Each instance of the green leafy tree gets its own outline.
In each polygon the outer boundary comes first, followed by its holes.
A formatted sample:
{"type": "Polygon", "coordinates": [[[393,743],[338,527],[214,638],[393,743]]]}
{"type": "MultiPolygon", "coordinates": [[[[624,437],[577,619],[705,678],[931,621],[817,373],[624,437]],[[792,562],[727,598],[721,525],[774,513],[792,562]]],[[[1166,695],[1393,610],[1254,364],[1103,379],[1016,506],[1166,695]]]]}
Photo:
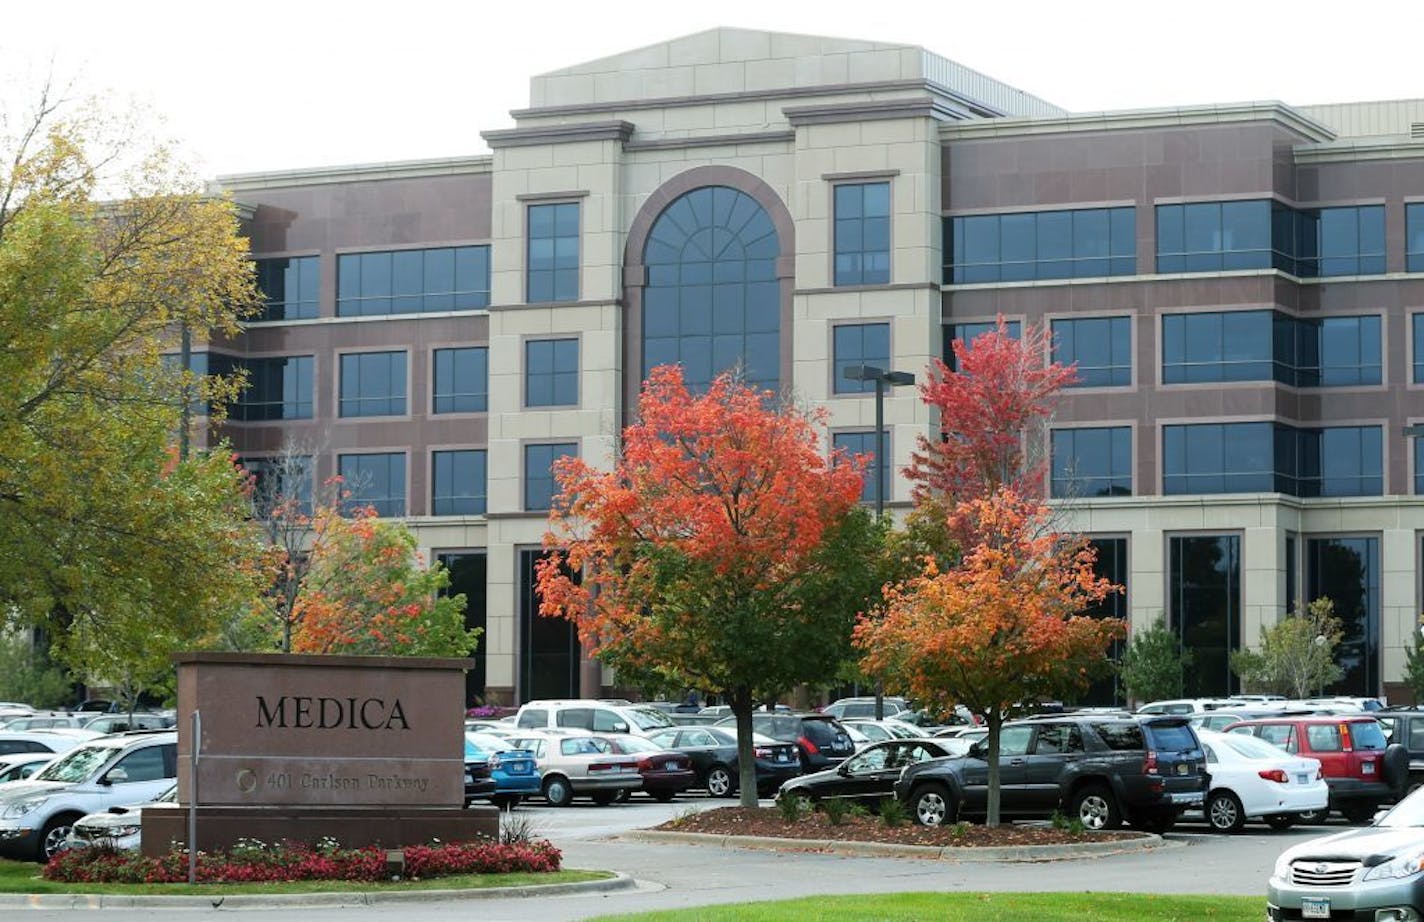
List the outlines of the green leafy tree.
{"type": "Polygon", "coordinates": [[[1405,649],[1405,666],[1404,679],[1413,694],[1416,703],[1424,702],[1424,616],[1420,616],[1419,623],[1413,633],[1413,639],[1411,645],[1405,649]]]}
{"type": "Polygon", "coordinates": [[[1343,637],[1343,627],[1334,614],[1334,604],[1328,597],[1320,597],[1304,606],[1298,602],[1295,612],[1279,621],[1271,628],[1261,627],[1261,646],[1259,650],[1238,650],[1231,654],[1231,667],[1250,690],[1280,694],[1293,698],[1308,698],[1343,678],[1344,671],[1334,660],[1335,651],[1343,637]]]}
{"type": "Polygon", "coordinates": [[[196,341],[238,330],[240,317],[256,303],[252,271],[231,203],[206,196],[163,147],[139,144],[100,107],[71,103],[44,89],[28,112],[0,119],[0,382],[0,627],[43,626],[52,634],[55,655],[94,678],[90,664],[121,648],[159,658],[205,633],[212,620],[253,594],[252,570],[241,565],[256,549],[244,524],[243,477],[224,448],[179,451],[174,444],[192,400],[219,397],[231,382],[200,380],[164,361],[185,328],[196,341]]]}
{"type": "Polygon", "coordinates": [[[72,704],[75,681],[63,665],[55,662],[49,657],[41,644],[32,643],[28,636],[19,633],[0,636],[0,700],[28,703],[39,708],[57,708],[72,704]]]}
{"type": "Polygon", "coordinates": [[[1119,666],[1119,675],[1130,698],[1141,702],[1180,697],[1184,692],[1186,671],[1190,668],[1193,658],[1191,651],[1183,649],[1178,636],[1166,627],[1164,618],[1160,618],[1146,631],[1135,632],[1119,666]]]}

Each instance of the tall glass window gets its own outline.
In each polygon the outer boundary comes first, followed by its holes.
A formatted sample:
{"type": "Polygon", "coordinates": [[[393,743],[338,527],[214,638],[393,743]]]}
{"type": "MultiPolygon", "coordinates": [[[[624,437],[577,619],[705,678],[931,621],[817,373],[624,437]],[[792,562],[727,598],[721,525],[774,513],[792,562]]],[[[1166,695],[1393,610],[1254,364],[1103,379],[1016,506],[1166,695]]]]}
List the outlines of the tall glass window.
{"type": "Polygon", "coordinates": [[[1136,274],[1135,208],[1121,207],[953,217],[945,219],[945,252],[949,258],[944,277],[945,283],[960,284],[1128,275],[1136,274]]]}
{"type": "Polygon", "coordinates": [[[344,254],[338,256],[337,316],[361,316],[424,313],[487,308],[490,297],[489,246],[466,246],[344,254]]]}
{"type": "MultiPolygon", "coordinates": [[[[1318,385],[1325,386],[1377,385],[1382,381],[1382,359],[1381,318],[1377,315],[1337,317],[1298,321],[1303,329],[1310,330],[1318,338],[1319,348],[1318,385]]],[[[1312,369],[1302,360],[1301,386],[1309,386],[1312,369]]]]}
{"type": "Polygon", "coordinates": [[[453,450],[432,452],[432,515],[484,515],[486,510],[487,455],[485,450],[453,450]]]}
{"type": "Polygon", "coordinates": [[[559,492],[552,468],[555,461],[563,457],[578,456],[578,443],[556,443],[552,444],[533,444],[524,446],[524,508],[528,511],[539,511],[551,508],[553,497],[559,492]]]}
{"type": "MultiPolygon", "coordinates": [[[[440,593],[444,596],[465,595],[464,623],[466,630],[487,630],[487,556],[483,550],[436,553],[435,560],[450,573],[450,582],[440,593]]],[[[468,657],[474,660],[474,666],[465,672],[466,705],[470,707],[486,703],[487,659],[486,644],[481,643],[468,657]]]]}
{"type": "Polygon", "coordinates": [[[313,356],[282,356],[244,359],[235,363],[235,368],[245,368],[247,372],[247,385],[231,408],[228,417],[236,421],[264,421],[290,419],[308,419],[313,417],[313,356]]]}
{"type": "Polygon", "coordinates": [[[878,284],[888,283],[890,278],[890,184],[885,182],[836,185],[834,189],[834,282],[835,286],[878,284]]]}
{"type": "Polygon", "coordinates": [[[432,400],[432,412],[437,414],[448,413],[486,412],[488,408],[488,348],[481,346],[434,350],[434,370],[432,400]]]}
{"type": "MultiPolygon", "coordinates": [[[[981,335],[994,332],[997,328],[997,322],[972,322],[945,325],[943,329],[943,352],[945,364],[952,370],[957,370],[957,357],[952,345],[957,340],[970,347],[981,335]]],[[[1004,325],[1005,335],[1014,339],[1021,339],[1021,323],[1017,321],[1006,321],[1004,325]]]]}
{"type": "MultiPolygon", "coordinates": [[[[1382,432],[1379,426],[1362,426],[1358,427],[1328,427],[1319,430],[1319,496],[1366,496],[1383,494],[1382,452],[1382,432]]],[[[1315,495],[1307,490],[1303,495],[1315,495]]]]}
{"type": "Polygon", "coordinates": [[[525,352],[525,404],[529,407],[558,406],[573,406],[578,404],[578,353],[579,341],[574,339],[527,340],[525,352]]]}
{"type": "Polygon", "coordinates": [[[1192,669],[1187,670],[1184,697],[1227,696],[1239,690],[1238,680],[1230,669],[1229,656],[1241,646],[1241,539],[1238,535],[1172,536],[1169,541],[1169,623],[1180,638],[1184,649],[1193,653],[1192,669]]]}
{"type": "Polygon", "coordinates": [[[1119,496],[1132,495],[1131,427],[1063,428],[1051,432],[1051,495],[1056,498],[1119,496]]]}
{"type": "Polygon", "coordinates": [[[318,314],[319,288],[319,256],[256,259],[257,283],[263,297],[263,310],[258,320],[271,321],[315,318],[318,314]]]}
{"type": "Polygon", "coordinates": [[[340,388],[339,415],[343,417],[402,415],[406,413],[406,353],[402,351],[355,353],[340,356],[340,388]]]}
{"type": "Polygon", "coordinates": [[[1157,205],[1157,271],[1163,273],[1195,272],[1271,268],[1274,264],[1272,202],[1268,200],[1157,205]]]}
{"type": "Polygon", "coordinates": [[[542,617],[539,612],[542,599],[537,588],[536,567],[545,552],[534,550],[521,550],[519,554],[520,592],[518,663],[518,677],[521,701],[548,699],[570,699],[580,697],[579,668],[581,652],[575,624],[567,619],[542,617]]]}
{"type": "Polygon", "coordinates": [[[1334,604],[1334,614],[1341,620],[1344,636],[1336,652],[1337,663],[1346,671],[1344,677],[1328,691],[1338,694],[1372,696],[1380,693],[1380,609],[1381,605],[1379,539],[1375,537],[1307,538],[1307,599],[1312,600],[1327,596],[1334,604]]]}
{"type": "MultiPolygon", "coordinates": [[[[1094,567],[1095,576],[1108,580],[1115,585],[1122,587],[1123,591],[1111,593],[1084,613],[1093,617],[1122,619],[1125,623],[1129,613],[1128,598],[1129,583],[1128,544],[1127,538],[1104,538],[1094,537],[1088,542],[1096,552],[1094,567]]],[[[1084,694],[1078,703],[1087,706],[1120,706],[1126,703],[1125,691],[1114,674],[1096,680],[1084,694]]],[[[1125,649],[1125,639],[1112,640],[1106,653],[1107,658],[1114,663],[1120,662],[1125,649]]]]}
{"type": "Polygon", "coordinates": [[[1054,359],[1064,365],[1076,363],[1078,380],[1073,387],[1130,386],[1132,377],[1131,334],[1131,317],[1118,317],[1054,320],[1051,325],[1054,347],[1054,359]]]}
{"type": "MultiPolygon", "coordinates": [[[[886,458],[877,458],[875,432],[871,430],[862,432],[838,432],[833,435],[833,448],[849,455],[865,455],[868,461],[864,471],[861,502],[875,503],[877,483],[884,485],[884,494],[887,500],[893,493],[890,477],[892,476],[886,458]]],[[[884,442],[887,455],[892,454],[890,434],[887,429],[884,433],[884,442]]]]}
{"type": "Polygon", "coordinates": [[[845,378],[845,368],[857,366],[871,366],[889,370],[890,364],[890,328],[888,323],[844,324],[833,327],[833,393],[874,393],[875,381],[858,380],[845,378]]]}
{"type": "Polygon", "coordinates": [[[1410,272],[1424,272],[1424,203],[1410,203],[1405,205],[1406,219],[1406,270],[1410,272]]]}
{"type": "Polygon", "coordinates": [[[1411,329],[1413,352],[1412,382],[1416,384],[1424,384],[1424,313],[1417,313],[1411,316],[1411,329]]]}
{"type": "Polygon", "coordinates": [[[526,301],[530,303],[572,301],[579,299],[580,249],[579,245],[580,205],[575,202],[565,203],[529,205],[527,213],[526,301]]]}
{"type": "Polygon", "coordinates": [[[1385,272],[1385,219],[1383,205],[1321,208],[1311,215],[1318,229],[1315,241],[1317,256],[1301,259],[1299,275],[1324,277],[1350,275],[1380,274],[1385,272]]]}
{"type": "Polygon", "coordinates": [[[343,490],[351,492],[345,503],[346,509],[371,505],[380,517],[400,517],[406,515],[406,455],[401,452],[384,453],[343,454],[338,456],[338,472],[342,479],[343,490]]]}
{"type": "Polygon", "coordinates": [[[770,217],[753,198],[735,189],[715,186],[698,188],[678,198],[664,210],[653,225],[643,254],[648,276],[644,294],[642,376],[659,364],[682,364],[686,384],[693,390],[705,389],[717,374],[740,367],[748,385],[777,390],[780,383],[780,287],[776,267],[781,245],[770,217]]]}

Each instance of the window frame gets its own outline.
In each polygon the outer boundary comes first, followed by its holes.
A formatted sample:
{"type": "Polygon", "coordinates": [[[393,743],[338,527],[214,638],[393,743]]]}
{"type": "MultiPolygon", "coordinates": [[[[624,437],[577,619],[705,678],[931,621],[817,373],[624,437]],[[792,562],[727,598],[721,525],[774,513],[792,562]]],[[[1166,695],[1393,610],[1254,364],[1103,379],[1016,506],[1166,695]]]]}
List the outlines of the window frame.
{"type": "MultiPolygon", "coordinates": [[[[1137,386],[1137,325],[1133,313],[1106,312],[1096,313],[1055,314],[1045,315],[1044,320],[1048,325],[1049,354],[1045,358],[1046,362],[1057,361],[1065,365],[1070,364],[1059,351],[1057,325],[1098,322],[1106,321],[1109,325],[1109,339],[1111,344],[1113,323],[1125,322],[1127,326],[1127,350],[1126,381],[1122,383],[1097,384],[1081,383],[1066,385],[1065,390],[1070,392],[1087,391],[1097,392],[1113,390],[1131,390],[1137,386]]],[[[1095,367],[1107,369],[1110,375],[1125,366],[1116,364],[1095,367]]],[[[1074,338],[1076,343],[1076,329],[1074,338]]]]}
{"type": "MultiPolygon", "coordinates": [[[[489,472],[489,453],[487,445],[432,445],[427,449],[429,480],[429,499],[428,514],[432,516],[450,517],[463,516],[488,516],[489,472]],[[437,474],[437,466],[438,456],[466,453],[484,455],[484,479],[479,493],[471,495],[483,506],[482,510],[469,512],[442,512],[438,510],[439,493],[439,478],[437,474]]],[[[446,499],[460,500],[466,497],[456,494],[446,499]]]]}
{"type": "Polygon", "coordinates": [[[829,178],[828,182],[830,197],[830,280],[832,288],[851,288],[874,287],[892,284],[894,279],[894,227],[895,211],[894,202],[896,173],[829,178]],[[884,255],[885,259],[884,279],[866,280],[867,271],[864,264],[867,255],[878,255],[879,251],[867,250],[864,245],[866,220],[883,218],[886,222],[884,255]],[[841,281],[838,263],[842,251],[840,247],[841,224],[849,225],[852,221],[859,222],[861,244],[859,248],[845,251],[846,255],[857,255],[861,259],[856,280],[841,281]],[[865,192],[870,186],[885,186],[886,210],[884,215],[866,215],[864,211],[865,192]],[[859,189],[861,214],[841,219],[839,198],[841,189],[859,189]]]}
{"type": "MultiPolygon", "coordinates": [[[[522,265],[524,304],[552,304],[573,303],[582,299],[583,287],[582,275],[584,252],[583,244],[584,224],[583,196],[573,195],[520,200],[523,207],[523,231],[524,241],[522,265]],[[572,236],[575,249],[574,267],[575,289],[571,298],[561,298],[557,273],[570,271],[567,267],[561,269],[558,264],[559,240],[568,240],[571,236],[555,234],[546,239],[552,240],[554,252],[551,269],[533,270],[533,246],[535,239],[532,230],[534,210],[548,208],[555,209],[572,206],[577,211],[577,227],[572,236]],[[534,273],[550,273],[550,298],[534,298],[534,273]]],[[[552,219],[557,229],[558,215],[556,211],[552,219]]]]}
{"type": "Polygon", "coordinates": [[[351,497],[341,503],[343,514],[356,506],[376,505],[375,503],[356,495],[356,489],[346,482],[342,467],[342,458],[377,456],[401,457],[403,464],[403,479],[400,498],[402,511],[397,514],[389,514],[377,508],[381,518],[407,518],[411,516],[411,485],[413,473],[410,458],[411,451],[409,446],[364,448],[351,451],[342,451],[335,453],[335,473],[343,478],[343,488],[351,489],[351,497]]]}
{"type": "Polygon", "coordinates": [[[875,318],[848,318],[832,322],[829,326],[830,337],[828,354],[830,358],[830,395],[837,398],[874,397],[875,385],[873,381],[852,381],[843,377],[842,370],[843,364],[838,353],[838,334],[842,329],[861,328],[861,342],[864,343],[864,328],[885,326],[886,352],[883,364],[868,361],[863,353],[855,364],[866,365],[879,365],[889,371],[894,361],[894,327],[893,318],[886,316],[875,318]]]}
{"type": "MultiPolygon", "coordinates": [[[[335,418],[335,422],[352,421],[363,421],[375,419],[410,419],[412,415],[412,384],[413,366],[410,348],[391,348],[382,346],[377,347],[350,349],[339,349],[334,352],[335,366],[333,378],[335,418]],[[344,411],[343,384],[345,359],[349,356],[355,357],[375,355],[380,354],[403,356],[405,367],[403,398],[403,409],[397,413],[348,415],[344,411]]],[[[385,398],[353,398],[356,399],[394,399],[389,396],[385,398]]]]}
{"type": "MultiPolygon", "coordinates": [[[[427,394],[429,402],[428,411],[430,415],[444,418],[457,417],[486,416],[489,412],[489,342],[471,342],[469,343],[444,343],[431,347],[427,353],[426,360],[429,373],[430,384],[427,394]],[[437,403],[442,397],[436,390],[439,383],[438,368],[438,355],[443,352],[458,352],[465,350],[483,350],[485,354],[484,396],[484,410],[437,410],[437,403]]],[[[443,399],[478,396],[478,394],[463,394],[453,393],[443,399]]]]}
{"type": "Polygon", "coordinates": [[[325,316],[323,312],[322,269],[321,260],[323,255],[320,251],[300,250],[298,251],[255,254],[250,254],[250,258],[254,264],[254,273],[259,290],[262,294],[262,309],[259,315],[246,321],[250,325],[314,320],[325,316]],[[299,298],[295,303],[285,298],[280,302],[269,301],[266,292],[261,289],[262,268],[258,264],[265,262],[281,260],[292,261],[314,259],[316,282],[315,300],[309,301],[299,298]],[[272,305],[281,303],[286,314],[286,304],[312,304],[311,313],[297,316],[284,316],[280,318],[268,317],[272,305]]]}
{"type": "Polygon", "coordinates": [[[1137,428],[1135,421],[1125,420],[1067,424],[1049,429],[1049,495],[1050,499],[1093,500],[1122,496],[1137,496],[1135,471],[1137,428]],[[1077,434],[1083,432],[1109,432],[1109,458],[1111,463],[1113,433],[1126,432],[1128,441],[1127,493],[1088,494],[1058,493],[1056,485],[1062,478],[1069,483],[1076,483],[1081,480],[1100,481],[1115,481],[1120,479],[1115,472],[1106,476],[1096,475],[1085,477],[1061,478],[1057,477],[1054,451],[1055,437],[1061,433],[1065,434],[1072,433],[1076,444],[1077,434]]]}
{"type": "Polygon", "coordinates": [[[538,507],[530,505],[529,449],[547,446],[574,446],[573,457],[581,457],[582,444],[579,437],[570,438],[556,438],[520,440],[520,468],[519,472],[520,490],[520,508],[523,513],[547,513],[552,507],[552,500],[557,494],[557,482],[554,478],[551,471],[553,459],[551,458],[549,478],[551,486],[548,506],[538,507]]]}
{"type": "MultiPolygon", "coordinates": [[[[372,248],[368,246],[339,248],[335,252],[333,307],[333,316],[345,319],[369,317],[393,318],[448,314],[467,314],[487,310],[493,302],[493,247],[491,241],[487,238],[479,241],[423,242],[418,244],[400,245],[372,248]],[[446,308],[395,311],[393,302],[390,310],[342,313],[343,300],[351,304],[359,304],[383,298],[390,302],[399,297],[423,298],[447,293],[422,291],[418,294],[395,294],[395,254],[444,250],[458,250],[466,248],[484,250],[485,271],[484,288],[469,291],[483,294],[484,306],[453,307],[453,298],[466,293],[458,290],[458,285],[452,282],[452,307],[446,308]],[[392,293],[385,295],[355,295],[342,299],[342,262],[353,257],[379,256],[384,254],[391,256],[390,287],[392,293]]],[[[458,269],[452,265],[453,278],[458,280],[458,269]]],[[[422,263],[422,285],[425,269],[422,263]]],[[[458,259],[452,254],[452,260],[458,259]]]]}
{"type": "MultiPolygon", "coordinates": [[[[885,489],[883,504],[889,505],[895,495],[896,473],[893,465],[894,453],[894,426],[887,422],[884,428],[885,459],[875,459],[879,467],[886,473],[882,482],[885,489]]],[[[873,424],[869,427],[836,427],[830,431],[830,447],[832,454],[843,447],[838,443],[841,438],[850,436],[869,437],[873,443],[875,433],[873,424]]],[[[876,501],[873,485],[875,481],[872,471],[868,466],[863,476],[863,487],[858,503],[874,505],[876,501]]],[[[847,454],[864,454],[864,450],[847,454]]]]}
{"type": "Polygon", "coordinates": [[[577,408],[582,404],[583,338],[580,334],[564,335],[548,335],[540,334],[526,336],[522,339],[520,349],[520,394],[521,408],[531,410],[544,410],[577,408]],[[535,403],[530,400],[530,385],[534,378],[531,368],[531,346],[553,343],[554,351],[551,361],[553,365],[550,371],[539,373],[538,378],[549,378],[549,388],[551,395],[551,403],[535,403]],[[570,371],[560,371],[558,365],[559,345],[572,342],[574,365],[572,372],[575,393],[572,402],[559,402],[558,386],[560,377],[570,375],[570,371]]]}

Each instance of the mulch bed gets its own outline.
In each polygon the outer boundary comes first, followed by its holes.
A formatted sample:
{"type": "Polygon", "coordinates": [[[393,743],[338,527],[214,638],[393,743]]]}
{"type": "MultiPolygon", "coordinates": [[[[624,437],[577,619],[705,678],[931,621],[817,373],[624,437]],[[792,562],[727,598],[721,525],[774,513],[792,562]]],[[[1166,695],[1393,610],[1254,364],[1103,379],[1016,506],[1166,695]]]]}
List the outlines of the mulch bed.
{"type": "Polygon", "coordinates": [[[687,832],[729,836],[759,836],[795,839],[832,840],[926,846],[990,847],[1069,844],[1098,841],[1139,839],[1140,833],[1127,831],[1075,833],[1042,825],[1004,823],[994,829],[972,822],[943,827],[924,827],[908,822],[896,827],[887,827],[877,816],[845,816],[840,825],[832,825],[824,813],[818,811],[805,815],[793,823],[786,822],[776,808],[723,807],[699,812],[676,818],[655,828],[661,831],[687,832]]]}

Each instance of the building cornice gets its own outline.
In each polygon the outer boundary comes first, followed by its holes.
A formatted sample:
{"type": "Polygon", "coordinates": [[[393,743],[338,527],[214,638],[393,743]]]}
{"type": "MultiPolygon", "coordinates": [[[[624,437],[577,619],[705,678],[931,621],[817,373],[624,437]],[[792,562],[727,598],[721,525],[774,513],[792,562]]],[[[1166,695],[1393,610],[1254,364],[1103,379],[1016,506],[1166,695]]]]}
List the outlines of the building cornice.
{"type": "Polygon", "coordinates": [[[1282,103],[1272,101],[1196,106],[1161,109],[1128,110],[1072,114],[1060,117],[1006,118],[954,122],[943,125],[940,130],[941,140],[948,141],[1069,133],[1156,129],[1263,121],[1271,121],[1298,135],[1306,142],[1330,142],[1336,137],[1332,130],[1282,103]]]}
{"type": "Polygon", "coordinates": [[[1399,136],[1381,138],[1340,140],[1326,143],[1301,145],[1294,148],[1294,159],[1297,165],[1328,163],[1408,159],[1424,159],[1424,138],[1417,139],[1399,136]]]}
{"type": "Polygon", "coordinates": [[[614,140],[625,143],[631,136],[635,125],[623,120],[602,121],[570,124],[546,125],[486,131],[481,133],[481,137],[494,149],[566,143],[614,140]]]}
{"type": "Polygon", "coordinates": [[[517,120],[583,115],[621,111],[674,108],[760,100],[937,89],[929,80],[919,79],[840,84],[826,84],[795,87],[782,87],[743,91],[635,99],[612,100],[605,102],[583,103],[511,110],[510,115],[517,120]]]}
{"type": "Polygon", "coordinates": [[[795,142],[795,132],[791,130],[769,131],[659,138],[647,140],[630,140],[624,144],[624,150],[632,152],[639,151],[680,149],[748,144],[781,144],[795,142]]]}
{"type": "Polygon", "coordinates": [[[237,192],[332,183],[394,179],[407,179],[440,176],[489,174],[492,170],[492,156],[488,154],[470,156],[320,167],[220,176],[209,185],[213,191],[237,192]]]}
{"type": "Polygon", "coordinates": [[[785,107],[783,112],[793,127],[877,120],[927,117],[942,120],[965,119],[966,113],[951,108],[938,98],[917,98],[862,101],[812,106],[785,107]]]}

